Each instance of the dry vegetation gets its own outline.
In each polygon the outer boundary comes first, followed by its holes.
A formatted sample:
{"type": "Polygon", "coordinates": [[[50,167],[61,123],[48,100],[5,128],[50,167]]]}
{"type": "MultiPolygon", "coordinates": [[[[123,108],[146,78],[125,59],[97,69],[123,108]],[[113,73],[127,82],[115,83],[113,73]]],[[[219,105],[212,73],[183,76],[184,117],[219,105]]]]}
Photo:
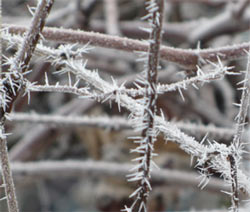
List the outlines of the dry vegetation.
{"type": "Polygon", "coordinates": [[[0,77],[0,152],[2,181],[0,210],[12,212],[25,211],[121,211],[199,211],[203,210],[230,211],[249,211],[250,206],[244,200],[249,199],[250,190],[249,139],[248,111],[250,87],[249,81],[250,53],[250,0],[135,0],[57,0],[26,1],[22,0],[2,0],[2,69],[0,77]]]}

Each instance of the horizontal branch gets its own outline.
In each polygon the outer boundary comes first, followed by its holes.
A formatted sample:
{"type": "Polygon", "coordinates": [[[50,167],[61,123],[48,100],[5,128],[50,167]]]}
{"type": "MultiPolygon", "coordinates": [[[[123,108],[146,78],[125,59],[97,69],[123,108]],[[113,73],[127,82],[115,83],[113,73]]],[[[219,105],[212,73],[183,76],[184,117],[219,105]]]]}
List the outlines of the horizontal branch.
{"type": "MultiPolygon", "coordinates": [[[[124,117],[116,116],[111,117],[105,116],[94,117],[86,116],[70,116],[50,114],[45,115],[41,114],[31,113],[32,114],[26,113],[13,113],[9,114],[10,120],[14,123],[25,123],[23,122],[30,123],[39,124],[52,125],[55,127],[71,127],[80,126],[95,127],[109,129],[117,130],[126,129],[132,129],[131,122],[124,117]]],[[[235,133],[235,129],[229,128],[221,128],[211,125],[206,125],[190,123],[178,122],[173,122],[177,127],[192,135],[196,135],[203,136],[208,133],[210,137],[211,136],[216,139],[228,139],[232,138],[235,133]]]]}
{"type": "Polygon", "coordinates": [[[10,120],[14,122],[19,122],[23,123],[24,122],[42,124],[51,125],[55,125],[58,127],[64,127],[66,126],[71,127],[78,126],[97,127],[107,129],[112,129],[116,130],[123,129],[132,129],[132,128],[127,119],[117,116],[110,117],[106,116],[95,117],[87,116],[73,116],[55,115],[51,114],[43,115],[31,113],[32,114],[22,113],[10,113],[9,116],[10,120]]]}
{"type": "MultiPolygon", "coordinates": [[[[76,30],[46,27],[45,27],[42,33],[45,39],[46,39],[58,42],[75,43],[83,44],[90,43],[90,45],[133,52],[137,51],[148,52],[148,43],[142,41],[126,38],[108,35],[92,32],[88,32],[76,30]]],[[[197,63],[201,57],[205,61],[217,62],[219,55],[221,60],[232,60],[241,58],[246,56],[245,51],[249,51],[250,47],[250,41],[245,43],[212,49],[197,50],[197,49],[188,50],[175,48],[171,47],[162,46],[160,52],[161,58],[179,65],[189,69],[196,69],[197,63]]],[[[27,27],[7,24],[3,24],[2,27],[8,29],[9,33],[19,34],[23,34],[27,29],[27,27]]]]}
{"type": "MultiPolygon", "coordinates": [[[[197,76],[171,84],[161,84],[157,85],[157,90],[156,88],[158,94],[162,94],[166,92],[179,90],[184,88],[184,91],[189,84],[196,88],[196,83],[207,83],[214,80],[222,79],[225,74],[236,74],[228,71],[232,68],[221,65],[220,60],[218,60],[220,64],[212,64],[214,70],[208,71],[205,73],[197,66],[197,76]]],[[[60,46],[61,49],[56,49],[42,45],[43,44],[38,44],[35,52],[34,52],[37,57],[45,57],[46,60],[54,64],[56,63],[61,64],[65,63],[61,55],[64,54],[63,49],[68,53],[68,57],[73,58],[78,57],[79,60],[79,55],[82,55],[87,52],[83,47],[73,51],[71,46],[60,46]]],[[[26,91],[39,92],[52,92],[71,93],[76,95],[80,95],[92,97],[90,91],[89,93],[87,88],[78,88],[75,86],[62,86],[58,84],[54,86],[46,84],[45,86],[39,85],[34,85],[31,83],[26,84],[26,91]]],[[[130,95],[134,97],[144,95],[145,91],[144,89],[133,88],[129,89],[123,88],[125,89],[118,88],[117,92],[130,95]]],[[[7,33],[5,39],[3,39],[4,42],[8,42],[14,46],[18,46],[18,43],[22,40],[20,36],[14,36],[7,33]]]]}
{"type": "Polygon", "coordinates": [[[65,93],[74,94],[80,96],[89,96],[90,94],[90,93],[87,88],[78,88],[74,86],[62,85],[31,85],[26,88],[27,93],[28,92],[50,92],[65,93]]]}
{"type": "MultiPolygon", "coordinates": [[[[105,162],[85,161],[76,161],[68,160],[66,161],[57,161],[35,162],[20,163],[18,162],[13,163],[12,166],[13,175],[17,180],[22,177],[34,179],[51,178],[58,179],[58,177],[74,177],[91,176],[112,177],[121,178],[125,180],[124,177],[129,171],[134,166],[130,164],[125,164],[105,162]]],[[[184,172],[176,170],[161,169],[159,170],[153,170],[152,175],[152,180],[154,181],[178,185],[189,185],[198,188],[197,186],[200,182],[199,175],[195,173],[184,172]]],[[[220,179],[212,178],[206,188],[211,191],[229,190],[220,179]]]]}

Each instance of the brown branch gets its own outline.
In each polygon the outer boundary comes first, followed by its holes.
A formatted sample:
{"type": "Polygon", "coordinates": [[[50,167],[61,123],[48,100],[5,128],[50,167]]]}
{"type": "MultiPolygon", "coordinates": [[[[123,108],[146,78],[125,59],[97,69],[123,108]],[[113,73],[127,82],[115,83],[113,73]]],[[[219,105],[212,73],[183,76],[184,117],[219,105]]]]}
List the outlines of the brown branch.
{"type": "MultiPolygon", "coordinates": [[[[114,36],[91,32],[80,31],[68,29],[61,29],[57,28],[45,27],[42,33],[45,39],[58,42],[74,43],[85,44],[89,42],[91,45],[131,52],[139,51],[146,52],[148,51],[148,44],[142,41],[121,37],[114,36]]],[[[163,59],[177,64],[188,69],[195,69],[196,71],[196,66],[199,59],[200,58],[214,62],[218,62],[218,55],[222,61],[227,60],[232,60],[241,58],[246,56],[245,51],[249,51],[250,47],[250,42],[245,43],[212,49],[206,49],[197,51],[196,49],[189,50],[181,49],[170,47],[162,46],[160,52],[162,60],[163,59]]],[[[7,29],[10,33],[19,34],[23,34],[27,29],[26,27],[20,26],[15,25],[3,24],[3,27],[7,29]]]]}
{"type": "Polygon", "coordinates": [[[1,166],[2,176],[5,192],[6,197],[7,199],[8,211],[11,212],[18,212],[19,210],[16,196],[14,183],[13,181],[12,172],[11,172],[9,159],[7,145],[7,140],[5,135],[4,134],[5,132],[3,126],[0,125],[0,154],[1,166]]]}
{"type": "Polygon", "coordinates": [[[6,105],[1,105],[0,112],[1,117],[0,122],[0,153],[1,165],[3,172],[3,180],[7,202],[9,212],[19,212],[18,205],[16,198],[15,189],[11,172],[9,159],[7,147],[7,138],[6,140],[4,125],[6,117],[6,113],[10,112],[13,104],[20,90],[19,90],[22,83],[22,79],[21,74],[25,72],[27,69],[33,52],[40,36],[40,33],[43,27],[47,16],[53,4],[54,0],[46,1],[48,0],[43,0],[39,2],[34,15],[32,21],[31,25],[24,39],[21,47],[17,53],[15,58],[10,68],[10,74],[11,80],[7,77],[1,82],[3,86],[3,91],[7,93],[8,102],[7,99],[0,99],[2,101],[6,101],[6,105]],[[19,73],[19,75],[13,73],[19,73]],[[15,86],[11,85],[15,83],[15,86]]]}
{"type": "Polygon", "coordinates": [[[235,158],[233,155],[228,155],[228,158],[227,158],[230,164],[230,168],[231,182],[232,189],[231,200],[232,205],[231,208],[233,212],[238,212],[239,210],[239,192],[238,183],[237,166],[235,158]]]}
{"type": "Polygon", "coordinates": [[[149,20],[151,27],[152,25],[149,41],[150,44],[148,54],[148,60],[146,65],[146,69],[147,79],[145,83],[145,91],[146,91],[144,99],[145,100],[143,120],[145,127],[142,132],[142,140],[140,144],[141,151],[140,158],[144,158],[139,161],[141,165],[137,172],[142,173],[138,183],[138,188],[140,189],[137,195],[134,203],[131,207],[131,210],[136,212],[139,211],[146,211],[147,202],[150,190],[151,190],[150,181],[151,176],[150,174],[151,170],[153,153],[154,149],[154,143],[156,139],[156,134],[155,136],[154,131],[156,108],[157,95],[158,71],[160,53],[160,49],[162,34],[162,27],[164,7],[164,0],[158,0],[149,2],[148,7],[152,7],[148,10],[148,14],[153,16],[149,20]],[[152,8],[153,12],[150,11],[152,8]]]}
{"type": "MultiPolygon", "coordinates": [[[[20,74],[25,72],[28,68],[29,63],[41,33],[45,23],[45,19],[50,11],[51,8],[53,4],[54,0],[49,0],[51,1],[47,3],[47,2],[43,0],[39,5],[33,18],[32,21],[30,28],[26,28],[27,33],[26,34],[21,47],[18,51],[16,55],[15,59],[11,65],[9,72],[11,73],[17,70],[20,74]]],[[[19,92],[18,90],[20,87],[22,83],[19,78],[21,77],[19,76],[12,76],[13,78],[12,80],[16,81],[17,85],[18,86],[14,86],[15,90],[14,92],[13,89],[7,79],[3,82],[4,86],[4,88],[10,99],[11,99],[7,107],[7,111],[6,111],[2,108],[0,108],[0,114],[1,114],[3,118],[5,113],[6,112],[10,112],[13,104],[19,92]]],[[[3,121],[5,120],[0,120],[3,121]]]]}
{"type": "Polygon", "coordinates": [[[19,70],[19,72],[24,73],[27,69],[33,52],[40,37],[40,34],[45,24],[45,20],[54,2],[53,0],[49,1],[51,2],[41,1],[41,3],[38,7],[34,16],[30,27],[25,36],[22,47],[19,50],[17,54],[16,61],[21,64],[21,70],[19,70]]]}
{"type": "MultiPolygon", "coordinates": [[[[163,26],[163,39],[176,39],[180,42],[184,42],[187,41],[189,32],[198,27],[199,25],[200,20],[196,20],[198,21],[193,21],[182,23],[165,23],[163,26]]],[[[131,38],[142,39],[147,39],[149,35],[140,29],[142,27],[149,27],[148,23],[147,22],[139,21],[121,21],[119,24],[120,29],[123,35],[124,35],[131,38]]],[[[92,31],[103,33],[105,32],[105,29],[104,22],[99,20],[94,20],[90,22],[90,27],[92,31]]]]}

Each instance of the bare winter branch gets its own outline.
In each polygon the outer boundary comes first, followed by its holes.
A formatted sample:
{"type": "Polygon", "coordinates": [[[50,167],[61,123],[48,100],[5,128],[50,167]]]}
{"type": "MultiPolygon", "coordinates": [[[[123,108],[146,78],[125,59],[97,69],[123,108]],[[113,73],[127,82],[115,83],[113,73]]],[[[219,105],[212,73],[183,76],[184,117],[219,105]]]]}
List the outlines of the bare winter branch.
{"type": "Polygon", "coordinates": [[[4,125],[6,117],[6,113],[11,112],[12,105],[16,98],[21,87],[22,83],[22,73],[25,73],[27,69],[33,52],[40,36],[41,31],[45,23],[45,19],[47,16],[53,4],[54,0],[41,0],[38,4],[34,15],[32,21],[31,25],[24,39],[21,47],[17,53],[13,61],[11,61],[9,73],[6,73],[6,75],[0,82],[1,91],[0,114],[1,115],[0,122],[0,149],[1,165],[3,172],[3,180],[7,201],[9,212],[19,212],[18,205],[16,198],[15,189],[12,176],[7,149],[7,141],[6,139],[4,125]]]}
{"type": "MultiPolygon", "coordinates": [[[[148,48],[148,44],[142,41],[102,34],[101,33],[87,32],[73,30],[67,29],[62,29],[45,27],[42,34],[44,38],[50,40],[60,42],[75,43],[84,44],[89,43],[94,46],[98,46],[102,47],[115,49],[132,52],[137,51],[147,52],[148,48]]],[[[162,46],[160,52],[162,59],[175,63],[189,69],[195,69],[198,59],[201,58],[206,61],[217,62],[217,57],[219,54],[221,61],[228,60],[232,60],[241,58],[246,57],[246,53],[243,51],[248,51],[250,46],[250,42],[231,46],[222,47],[215,49],[211,49],[199,50],[199,52],[196,50],[187,50],[170,47],[162,46]]],[[[15,25],[3,24],[4,28],[8,29],[9,33],[20,34],[25,32],[28,28],[15,25]]]]}

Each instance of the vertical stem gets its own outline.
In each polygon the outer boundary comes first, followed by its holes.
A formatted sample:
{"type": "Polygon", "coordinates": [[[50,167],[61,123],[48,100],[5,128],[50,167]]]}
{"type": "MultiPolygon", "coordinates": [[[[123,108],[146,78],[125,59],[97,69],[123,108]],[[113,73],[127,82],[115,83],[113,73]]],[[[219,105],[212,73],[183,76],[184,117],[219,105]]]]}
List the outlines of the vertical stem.
{"type": "Polygon", "coordinates": [[[147,81],[145,84],[146,93],[144,98],[146,99],[146,103],[144,113],[144,121],[147,126],[142,132],[142,137],[144,140],[143,145],[145,145],[144,153],[140,154],[142,158],[143,156],[144,160],[139,162],[143,164],[139,171],[143,173],[143,178],[139,181],[139,185],[141,188],[139,194],[138,192],[137,201],[133,211],[146,211],[146,207],[149,194],[151,188],[149,183],[151,176],[150,177],[152,154],[154,149],[153,146],[156,139],[156,136],[154,132],[154,117],[156,113],[156,109],[157,93],[156,89],[158,81],[157,74],[158,76],[158,70],[160,53],[160,49],[161,41],[163,16],[164,6],[164,0],[151,0],[148,5],[147,9],[151,15],[150,24],[152,27],[150,35],[150,43],[148,56],[147,69],[147,81]]]}
{"type": "Polygon", "coordinates": [[[43,28],[44,27],[46,18],[51,9],[52,6],[54,2],[54,0],[40,0],[37,7],[31,23],[31,25],[28,31],[25,36],[22,46],[19,50],[16,57],[16,62],[20,63],[21,67],[21,70],[17,70],[23,74],[27,69],[34,50],[39,39],[43,28]]]}
{"type": "Polygon", "coordinates": [[[52,7],[54,0],[40,0],[37,7],[34,15],[32,19],[31,25],[24,39],[21,47],[17,53],[16,56],[10,65],[10,69],[6,76],[0,81],[2,88],[1,92],[4,92],[1,94],[0,111],[0,156],[5,193],[7,199],[8,211],[11,212],[17,212],[19,211],[16,197],[14,184],[11,172],[9,159],[7,147],[7,141],[4,126],[6,118],[6,114],[10,112],[13,104],[20,91],[23,82],[22,75],[27,69],[34,50],[39,39],[42,30],[45,24],[45,20],[52,7]]]}
{"type": "Polygon", "coordinates": [[[19,211],[15,191],[12,174],[11,172],[9,159],[8,155],[7,144],[6,136],[4,134],[4,130],[2,129],[0,129],[0,157],[2,170],[3,180],[8,207],[8,211],[11,212],[17,212],[19,211]]]}
{"type": "Polygon", "coordinates": [[[231,147],[231,151],[232,153],[228,156],[229,164],[230,162],[231,174],[231,179],[232,195],[231,199],[232,205],[231,207],[234,212],[237,212],[239,209],[239,198],[238,177],[237,172],[239,164],[238,164],[241,158],[242,151],[243,147],[242,141],[242,135],[244,130],[245,122],[248,110],[250,98],[250,85],[249,81],[250,75],[250,52],[248,52],[248,59],[246,71],[244,80],[243,81],[243,89],[241,97],[240,104],[239,112],[236,118],[237,119],[236,128],[236,132],[234,136],[233,141],[230,147],[231,147]]]}
{"type": "Polygon", "coordinates": [[[230,161],[231,177],[232,194],[231,200],[232,204],[231,208],[233,212],[238,212],[239,204],[239,193],[238,186],[237,171],[237,167],[236,163],[235,158],[233,155],[229,155],[228,157],[229,163],[230,161]]]}

